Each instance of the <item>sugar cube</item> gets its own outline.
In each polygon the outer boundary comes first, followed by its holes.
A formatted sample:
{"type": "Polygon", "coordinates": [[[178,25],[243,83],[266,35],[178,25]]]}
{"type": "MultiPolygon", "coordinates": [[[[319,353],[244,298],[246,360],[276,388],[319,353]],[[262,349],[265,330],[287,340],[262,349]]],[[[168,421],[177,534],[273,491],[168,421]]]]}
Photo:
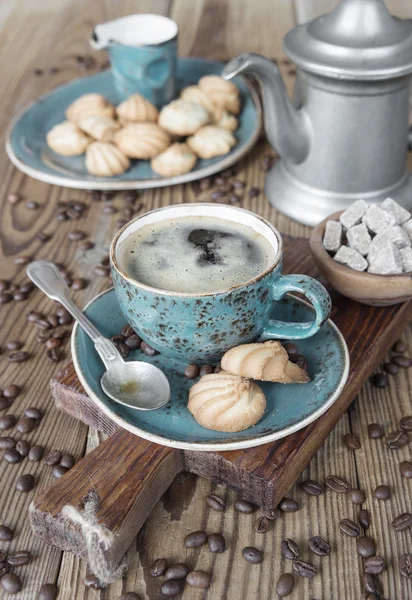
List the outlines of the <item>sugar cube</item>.
{"type": "Polygon", "coordinates": [[[368,264],[364,257],[356,250],[353,249],[346,246],[342,246],[335,255],[334,260],[351,268],[358,271],[364,271],[368,266],[368,264]]]}
{"type": "Polygon", "coordinates": [[[359,224],[352,227],[347,231],[347,238],[349,246],[363,255],[367,255],[370,250],[372,240],[366,226],[362,223],[359,224]]]}
{"type": "Polygon", "coordinates": [[[351,204],[341,215],[339,220],[343,226],[347,229],[349,229],[353,226],[359,223],[367,210],[368,206],[366,202],[362,199],[360,199],[351,204]]]}
{"type": "Polygon", "coordinates": [[[402,261],[399,248],[398,248],[394,244],[381,247],[376,250],[369,253],[368,257],[369,265],[367,270],[370,273],[385,275],[402,273],[402,261]]]}
{"type": "Polygon", "coordinates": [[[412,219],[410,219],[402,225],[402,229],[407,233],[412,243],[412,219]]]}
{"type": "Polygon", "coordinates": [[[393,215],[396,221],[396,224],[400,225],[407,221],[407,220],[411,218],[411,215],[408,210],[407,210],[400,205],[391,198],[386,198],[381,205],[384,210],[393,215]]]}
{"type": "Polygon", "coordinates": [[[395,217],[389,213],[379,206],[375,205],[370,205],[367,210],[363,217],[363,221],[370,231],[377,234],[385,231],[395,225],[396,223],[395,217]]]}
{"type": "Polygon", "coordinates": [[[340,247],[342,243],[342,233],[343,231],[341,223],[338,221],[329,220],[326,224],[324,236],[323,241],[324,248],[328,251],[332,252],[336,252],[340,247]]]}
{"type": "Polygon", "coordinates": [[[411,245],[411,241],[408,235],[403,228],[398,225],[396,225],[383,232],[376,235],[373,239],[371,245],[371,251],[377,250],[384,247],[392,244],[396,245],[399,249],[411,245]]]}
{"type": "Polygon", "coordinates": [[[400,250],[400,252],[402,263],[403,271],[404,273],[408,273],[412,272],[412,248],[410,247],[405,247],[400,250]]]}

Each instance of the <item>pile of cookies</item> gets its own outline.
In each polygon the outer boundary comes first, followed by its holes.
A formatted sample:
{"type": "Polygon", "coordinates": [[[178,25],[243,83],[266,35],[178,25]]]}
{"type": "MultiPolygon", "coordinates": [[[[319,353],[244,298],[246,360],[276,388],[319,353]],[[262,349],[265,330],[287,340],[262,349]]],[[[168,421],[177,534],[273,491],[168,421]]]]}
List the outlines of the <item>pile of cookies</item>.
{"type": "Polygon", "coordinates": [[[53,151],[64,156],[74,156],[86,154],[86,168],[90,174],[102,177],[110,177],[122,174],[131,167],[130,159],[150,160],[153,171],[164,177],[181,175],[193,169],[198,158],[208,159],[227,154],[237,143],[233,133],[238,128],[238,121],[235,115],[239,114],[241,107],[239,91],[236,85],[215,75],[201,77],[197,85],[192,85],[183,89],[178,99],[163,107],[160,111],[142,95],[134,94],[116,107],[100,94],[94,93],[81,96],[66,109],[67,120],[54,126],[47,134],[47,144],[53,151]]]}

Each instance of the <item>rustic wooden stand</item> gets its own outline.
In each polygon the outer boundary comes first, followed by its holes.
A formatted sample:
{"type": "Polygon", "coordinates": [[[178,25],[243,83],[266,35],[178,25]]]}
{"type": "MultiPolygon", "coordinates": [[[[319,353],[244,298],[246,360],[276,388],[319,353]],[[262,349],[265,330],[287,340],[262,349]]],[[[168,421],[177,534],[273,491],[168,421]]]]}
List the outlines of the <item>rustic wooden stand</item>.
{"type": "MultiPolygon", "coordinates": [[[[79,528],[62,519],[60,513],[63,506],[69,504],[80,507],[84,498],[92,487],[97,491],[101,506],[96,516],[115,534],[115,542],[106,555],[107,564],[112,566],[118,563],[155,504],[179,472],[183,470],[226,484],[242,497],[268,509],[276,506],[317,451],[375,367],[383,358],[411,318],[412,302],[390,307],[369,307],[350,301],[331,290],[333,305],[332,318],[343,334],[348,344],[351,360],[351,368],[347,384],[340,397],[327,413],[301,431],[274,443],[250,449],[226,452],[201,452],[185,451],[159,446],[120,429],[98,410],[82,388],[71,364],[52,382],[52,392],[58,408],[111,436],[97,448],[79,461],[71,471],[36,497],[31,508],[30,517],[34,533],[49,543],[87,559],[85,543],[79,528]]],[[[320,278],[311,258],[307,239],[285,237],[285,272],[299,272],[320,278]]]]}

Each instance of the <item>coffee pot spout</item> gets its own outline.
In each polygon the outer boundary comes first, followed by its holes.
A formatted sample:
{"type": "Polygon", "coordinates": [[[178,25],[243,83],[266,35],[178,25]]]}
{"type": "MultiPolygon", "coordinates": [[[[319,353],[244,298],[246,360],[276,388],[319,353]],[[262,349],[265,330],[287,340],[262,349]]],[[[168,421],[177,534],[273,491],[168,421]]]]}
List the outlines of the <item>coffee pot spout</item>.
{"type": "Polygon", "coordinates": [[[223,78],[228,80],[240,74],[253,74],[259,81],[262,88],[264,111],[264,120],[265,130],[270,144],[275,148],[282,158],[297,163],[303,162],[308,154],[309,148],[309,128],[307,120],[303,112],[294,108],[290,101],[281,75],[277,66],[270,60],[256,53],[243,53],[226,63],[222,73],[223,78]]]}

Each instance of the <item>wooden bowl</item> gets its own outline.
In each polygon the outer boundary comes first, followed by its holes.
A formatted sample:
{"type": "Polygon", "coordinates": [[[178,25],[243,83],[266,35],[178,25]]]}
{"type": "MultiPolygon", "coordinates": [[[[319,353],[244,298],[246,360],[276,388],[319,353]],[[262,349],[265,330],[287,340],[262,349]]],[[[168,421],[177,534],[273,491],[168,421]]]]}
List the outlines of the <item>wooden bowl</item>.
{"type": "Polygon", "coordinates": [[[342,212],[338,212],[331,215],[314,228],[309,241],[312,254],[318,269],[337,291],[349,298],[370,306],[385,306],[404,302],[412,299],[412,272],[398,275],[379,275],[356,271],[335,261],[324,248],[322,243],[327,220],[338,220],[342,212]]]}

